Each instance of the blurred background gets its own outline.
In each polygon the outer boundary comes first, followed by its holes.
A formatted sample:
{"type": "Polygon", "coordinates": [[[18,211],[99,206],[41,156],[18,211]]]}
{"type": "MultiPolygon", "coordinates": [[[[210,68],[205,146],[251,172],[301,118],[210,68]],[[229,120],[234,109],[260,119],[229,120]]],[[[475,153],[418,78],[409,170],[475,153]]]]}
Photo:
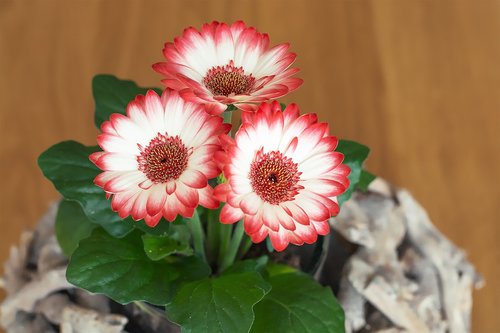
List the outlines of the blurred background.
{"type": "Polygon", "coordinates": [[[298,56],[296,63],[305,82],[302,88],[286,97],[283,102],[296,102],[303,112],[317,112],[321,121],[328,121],[335,135],[364,143],[372,149],[367,169],[399,186],[409,189],[428,211],[433,222],[455,243],[467,251],[469,257],[486,279],[486,287],[474,295],[473,332],[497,332],[500,325],[500,255],[498,214],[500,203],[500,0],[459,1],[445,0],[369,1],[221,0],[213,1],[41,0],[0,0],[0,173],[3,177],[1,199],[0,263],[6,259],[11,245],[17,242],[21,231],[34,225],[58,195],[49,181],[44,179],[36,164],[37,155],[53,144],[70,138],[94,146],[97,132],[93,124],[93,103],[90,84],[94,74],[107,73],[133,80],[144,86],[160,86],[160,76],[152,71],[151,64],[163,60],[161,51],[165,41],[170,41],[189,25],[200,27],[203,23],[215,20],[230,22],[239,19],[270,35],[272,45],[288,41],[298,56]]]}

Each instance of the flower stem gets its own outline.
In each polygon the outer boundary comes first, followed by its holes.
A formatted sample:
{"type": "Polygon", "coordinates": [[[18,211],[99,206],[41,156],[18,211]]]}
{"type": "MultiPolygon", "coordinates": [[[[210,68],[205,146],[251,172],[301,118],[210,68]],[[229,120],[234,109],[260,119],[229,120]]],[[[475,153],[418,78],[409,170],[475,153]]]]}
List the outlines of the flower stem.
{"type": "Polygon", "coordinates": [[[231,124],[232,118],[232,110],[227,110],[223,112],[223,115],[224,123],[228,123],[231,124]]]}
{"type": "Polygon", "coordinates": [[[231,234],[233,227],[232,225],[224,224],[220,224],[218,228],[219,228],[219,233],[220,241],[219,245],[218,262],[219,271],[221,271],[220,268],[225,260],[229,246],[229,245],[231,238],[231,234]]]}
{"type": "Polygon", "coordinates": [[[189,225],[193,239],[195,253],[199,255],[202,259],[206,261],[206,258],[204,246],[204,234],[200,219],[199,213],[195,208],[193,216],[190,221],[189,225]]]}
{"type": "Polygon", "coordinates": [[[231,266],[234,262],[244,234],[244,225],[243,221],[237,222],[237,224],[230,242],[228,250],[219,268],[220,273],[225,270],[231,266]]]}
{"type": "MultiPolygon", "coordinates": [[[[217,261],[219,273],[223,271],[222,267],[227,265],[228,260],[228,249],[230,245],[231,238],[231,234],[233,230],[233,226],[229,224],[223,224],[218,221],[214,221],[212,222],[218,226],[214,227],[214,231],[218,231],[218,239],[219,249],[217,261]]],[[[224,118],[224,123],[231,124],[233,113],[236,109],[233,105],[229,105],[222,115],[224,118]]],[[[215,215],[218,217],[220,213],[220,208],[215,215]]],[[[228,266],[223,269],[225,269],[230,266],[232,262],[228,266]]],[[[232,136],[231,132],[227,133],[232,136]]],[[[215,235],[211,237],[215,238],[215,235]]],[[[234,262],[234,256],[232,260],[234,262]]]]}
{"type": "Polygon", "coordinates": [[[237,259],[240,259],[244,257],[245,255],[249,250],[253,244],[252,240],[251,239],[248,235],[244,235],[243,238],[243,239],[238,252],[237,259]]]}
{"type": "MultiPolygon", "coordinates": [[[[232,124],[232,119],[233,111],[237,109],[232,105],[230,105],[223,113],[224,124],[225,123],[233,125],[232,124]]],[[[232,129],[228,134],[232,137],[232,129]]]]}
{"type": "Polygon", "coordinates": [[[218,247],[220,243],[220,227],[221,223],[218,220],[220,209],[208,209],[207,212],[207,254],[209,263],[215,262],[217,258],[219,249],[218,247]]]}

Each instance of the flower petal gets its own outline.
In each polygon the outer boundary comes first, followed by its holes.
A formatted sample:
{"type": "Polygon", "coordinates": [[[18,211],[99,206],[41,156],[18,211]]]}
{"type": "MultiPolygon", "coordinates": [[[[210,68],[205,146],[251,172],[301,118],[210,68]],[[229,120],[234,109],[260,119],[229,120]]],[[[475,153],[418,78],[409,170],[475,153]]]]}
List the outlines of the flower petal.
{"type": "Polygon", "coordinates": [[[206,187],[208,183],[207,177],[204,174],[197,170],[193,169],[188,169],[180,176],[179,180],[189,187],[200,189],[206,187]]]}
{"type": "Polygon", "coordinates": [[[227,205],[224,205],[220,213],[220,222],[224,224],[231,224],[236,222],[242,219],[244,216],[243,212],[239,208],[235,208],[229,205],[229,204],[225,204],[227,205]]]}
{"type": "Polygon", "coordinates": [[[274,249],[279,252],[284,250],[288,245],[289,244],[288,233],[286,230],[283,229],[277,232],[269,231],[269,236],[274,249]]]}
{"type": "Polygon", "coordinates": [[[205,188],[198,190],[199,196],[199,204],[206,208],[212,209],[216,209],[219,208],[219,201],[214,194],[214,190],[211,186],[207,185],[205,188]]]}

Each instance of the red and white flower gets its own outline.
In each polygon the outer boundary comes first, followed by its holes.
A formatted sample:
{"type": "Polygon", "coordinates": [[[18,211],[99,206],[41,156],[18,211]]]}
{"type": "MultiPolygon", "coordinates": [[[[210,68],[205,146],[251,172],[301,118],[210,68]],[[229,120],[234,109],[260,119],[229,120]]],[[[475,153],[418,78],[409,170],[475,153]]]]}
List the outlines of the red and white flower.
{"type": "Polygon", "coordinates": [[[204,24],[200,32],[192,27],[185,29],[183,35],[174,39],[173,43],[166,43],[163,52],[167,62],[159,63],[153,65],[154,70],[162,74],[167,78],[162,81],[167,87],[180,91],[183,96],[192,101],[205,104],[208,112],[216,115],[222,113],[230,103],[243,110],[254,110],[257,105],[251,103],[260,103],[283,96],[299,87],[303,81],[292,76],[298,72],[298,68],[290,68],[297,55],[288,51],[290,45],[286,43],[270,48],[268,35],[259,33],[255,28],[246,26],[243,22],[239,21],[229,26],[224,23],[214,22],[210,24],[204,24]]]}
{"type": "Polygon", "coordinates": [[[139,96],[127,106],[126,115],[112,114],[109,121],[105,121],[101,127],[102,134],[96,139],[103,151],[91,154],[90,160],[104,171],[96,177],[94,182],[105,190],[107,197],[112,196],[112,208],[122,219],[130,215],[135,221],[144,219],[148,226],[155,226],[162,217],[172,222],[178,214],[185,217],[191,217],[198,203],[207,208],[217,208],[219,204],[213,196],[213,190],[206,180],[216,177],[220,171],[213,159],[215,152],[221,150],[218,136],[229,130],[221,118],[207,114],[201,105],[188,102],[181,98],[177,92],[167,89],[160,97],[152,89],[144,96],[139,96]]]}
{"type": "Polygon", "coordinates": [[[315,242],[318,235],[326,235],[329,231],[328,219],[338,213],[339,209],[336,197],[343,193],[349,186],[348,176],[350,168],[342,163],[344,154],[334,151],[339,140],[329,134],[328,123],[318,123],[316,114],[305,114],[300,117],[298,107],[292,103],[282,112],[280,106],[276,101],[271,104],[263,103],[256,112],[242,112],[242,125],[233,139],[226,135],[221,135],[225,152],[216,153],[218,161],[224,165],[223,171],[227,182],[217,186],[214,192],[218,199],[226,202],[220,214],[221,223],[234,223],[243,218],[245,230],[256,244],[269,236],[275,250],[282,251],[290,243],[298,245],[315,242]]]}

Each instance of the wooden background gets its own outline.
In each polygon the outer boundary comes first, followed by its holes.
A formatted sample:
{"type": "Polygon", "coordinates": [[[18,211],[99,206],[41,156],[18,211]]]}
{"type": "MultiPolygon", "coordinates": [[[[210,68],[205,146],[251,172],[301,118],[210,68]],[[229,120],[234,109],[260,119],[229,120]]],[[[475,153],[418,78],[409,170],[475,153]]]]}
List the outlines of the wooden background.
{"type": "Polygon", "coordinates": [[[473,332],[498,332],[500,325],[500,255],[498,217],[500,197],[500,1],[398,1],[300,1],[288,0],[210,1],[38,0],[0,0],[0,172],[2,176],[1,203],[0,262],[6,258],[10,245],[17,241],[20,231],[33,225],[57,195],[51,184],[43,178],[36,164],[36,157],[50,145],[65,139],[73,139],[94,145],[96,132],[93,126],[93,103],[90,90],[91,77],[98,73],[110,73],[135,80],[142,85],[159,85],[159,76],[150,69],[151,64],[162,60],[161,50],[164,42],[180,34],[183,28],[190,25],[197,27],[214,19],[231,22],[239,18],[271,35],[272,44],[289,41],[298,56],[297,63],[305,83],[301,89],[285,98],[285,102],[296,101],[304,112],[317,112],[322,120],[330,122],[332,130],[339,137],[357,140],[373,148],[368,169],[396,184],[408,188],[428,210],[432,219],[451,240],[465,249],[487,281],[486,288],[474,294],[473,332]]]}

